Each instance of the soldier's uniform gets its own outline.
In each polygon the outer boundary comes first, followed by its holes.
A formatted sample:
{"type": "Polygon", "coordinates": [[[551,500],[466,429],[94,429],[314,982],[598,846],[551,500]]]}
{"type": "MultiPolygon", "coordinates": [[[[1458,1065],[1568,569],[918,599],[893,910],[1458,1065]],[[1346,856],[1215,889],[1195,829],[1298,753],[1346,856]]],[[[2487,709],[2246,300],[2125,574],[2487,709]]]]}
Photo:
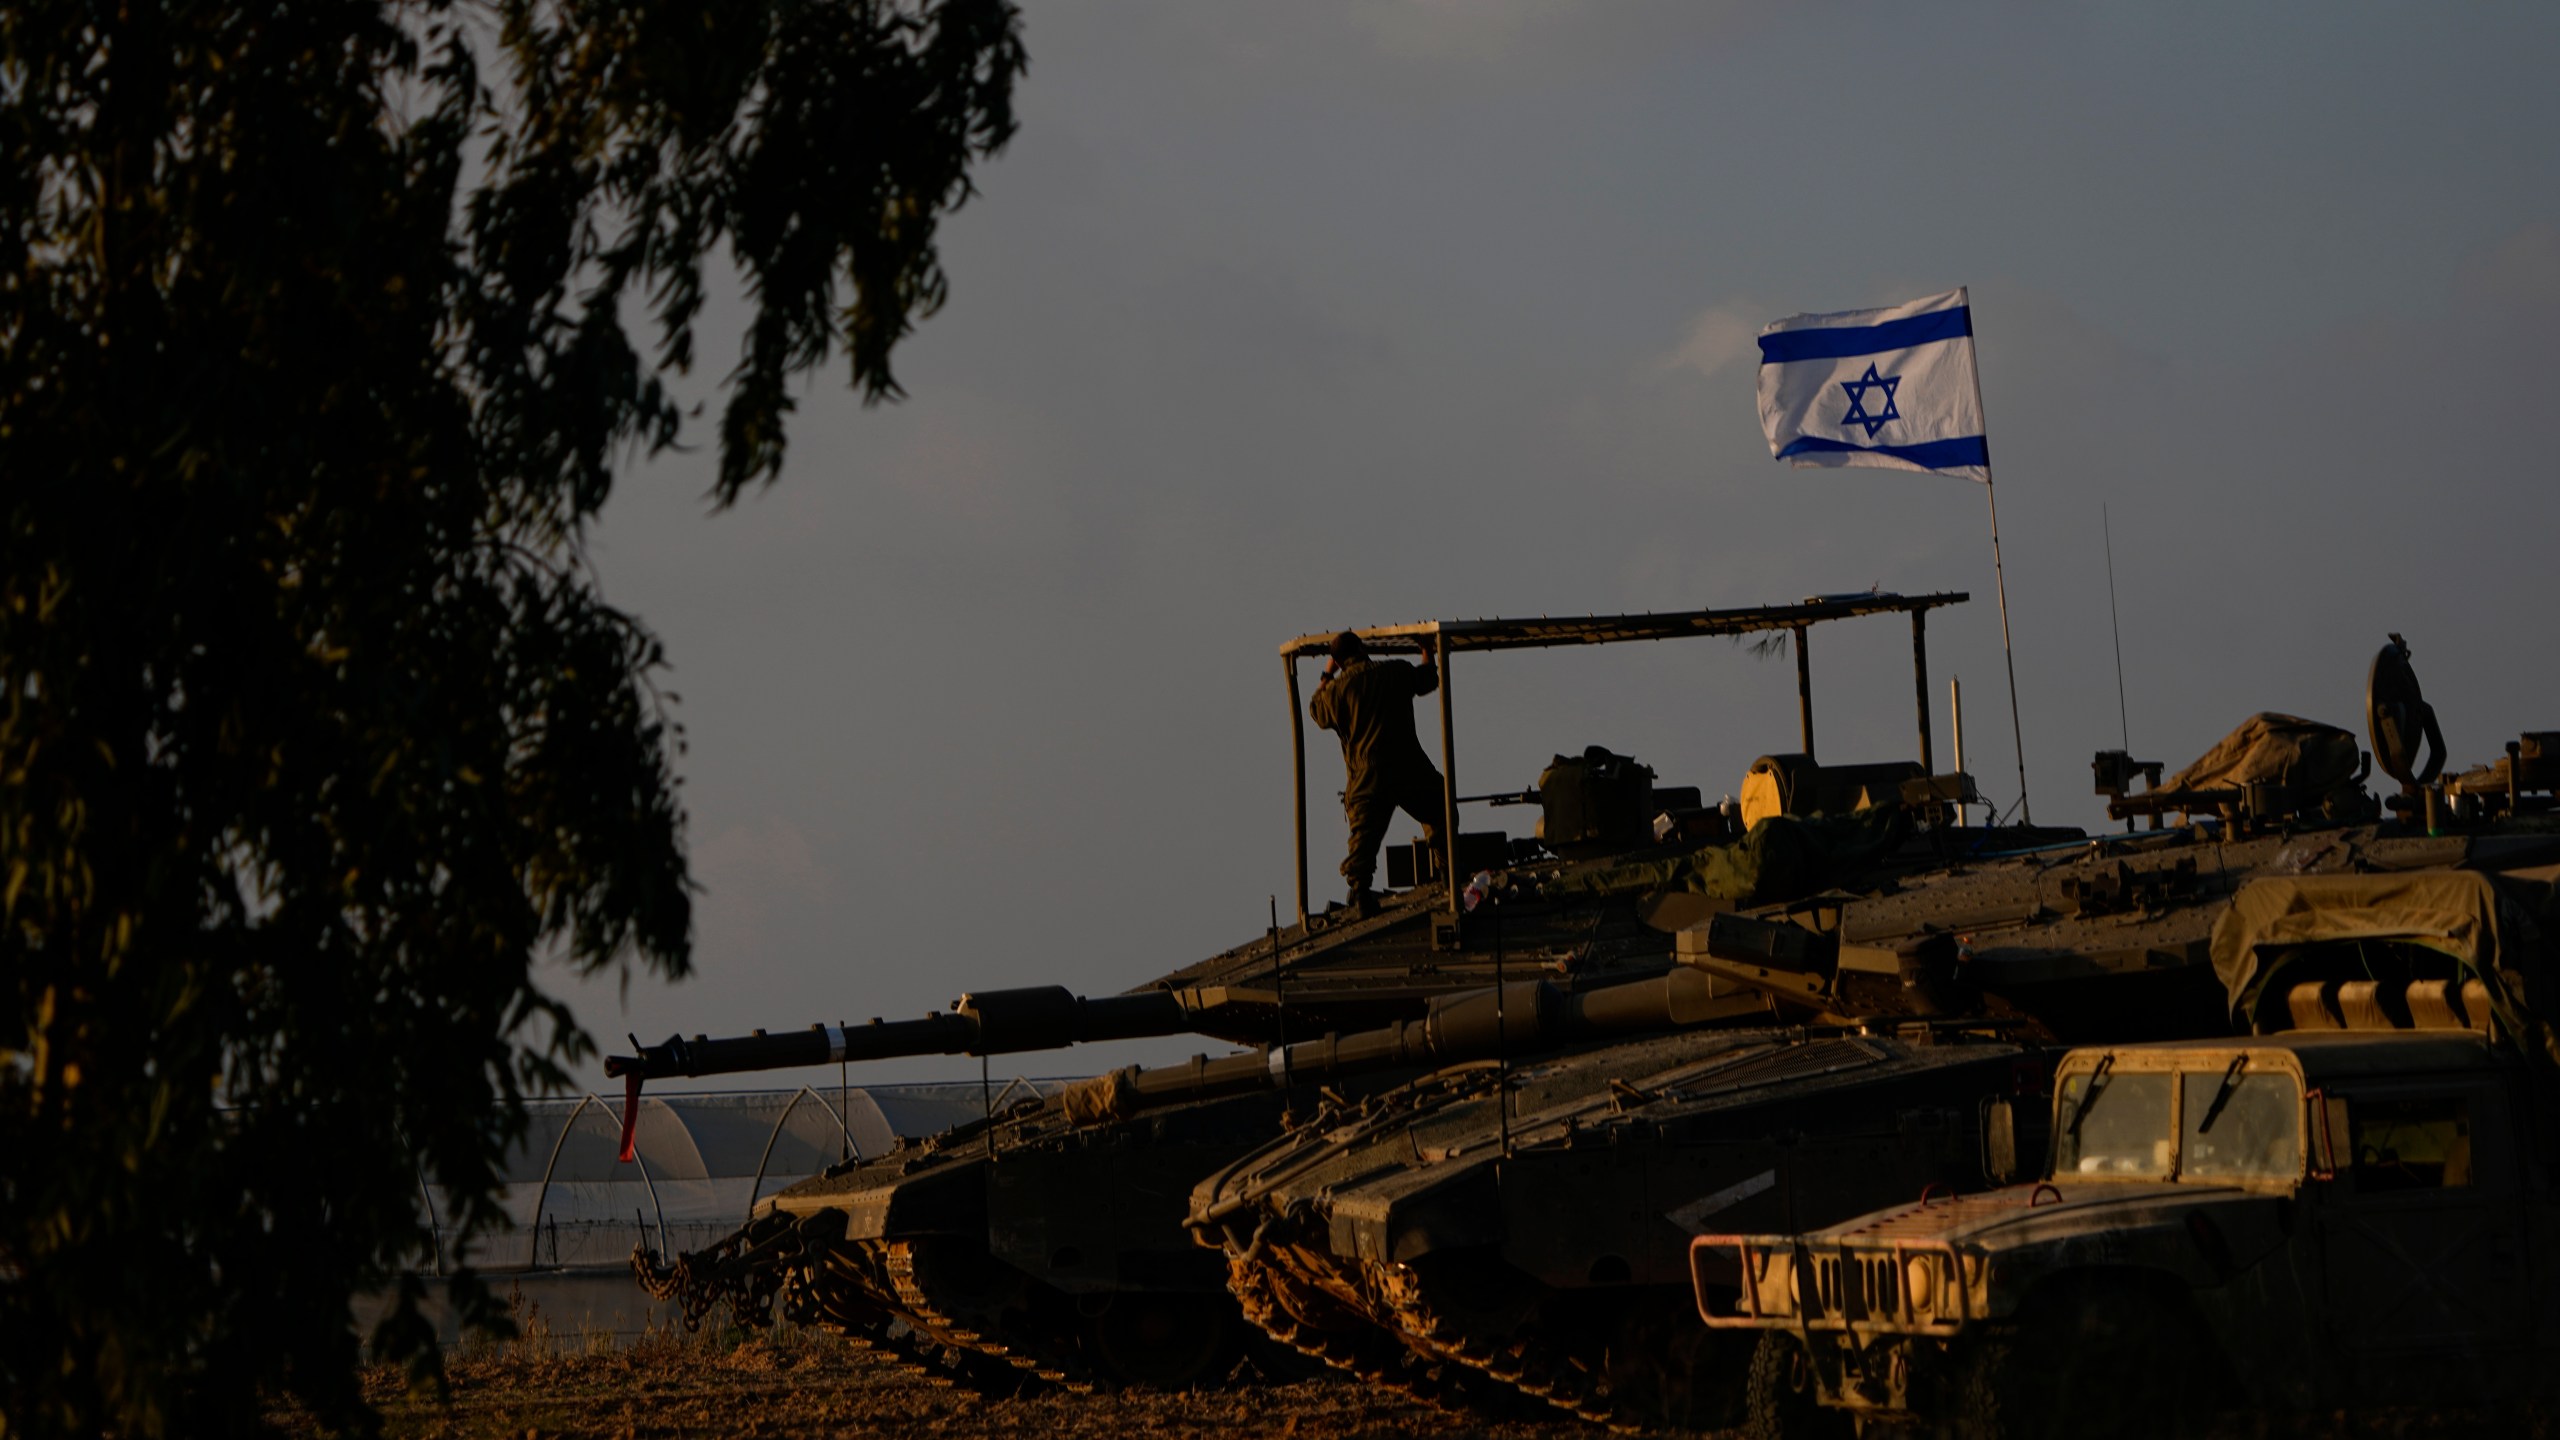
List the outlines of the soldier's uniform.
{"type": "Polygon", "coordinates": [[[1378,850],[1394,812],[1401,809],[1421,822],[1426,840],[1437,841],[1444,813],[1446,784],[1416,737],[1411,702],[1438,689],[1437,667],[1363,658],[1339,667],[1315,692],[1309,710],[1317,725],[1340,735],[1347,774],[1343,800],[1349,831],[1348,853],[1339,868],[1355,898],[1370,887],[1378,850]]]}

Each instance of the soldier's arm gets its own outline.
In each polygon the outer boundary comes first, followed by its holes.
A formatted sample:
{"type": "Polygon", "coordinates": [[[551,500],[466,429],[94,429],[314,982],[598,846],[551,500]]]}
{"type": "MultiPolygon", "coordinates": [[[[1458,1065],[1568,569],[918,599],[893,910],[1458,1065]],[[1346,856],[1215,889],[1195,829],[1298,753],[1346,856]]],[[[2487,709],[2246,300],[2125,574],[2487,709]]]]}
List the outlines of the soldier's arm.
{"type": "Polygon", "coordinates": [[[1320,729],[1335,730],[1338,721],[1333,672],[1328,671],[1316,688],[1309,704],[1310,716],[1320,729]]]}
{"type": "Polygon", "coordinates": [[[1441,681],[1434,653],[1427,648],[1421,651],[1420,665],[1407,668],[1413,687],[1413,691],[1416,696],[1428,695],[1436,691],[1441,681]]]}

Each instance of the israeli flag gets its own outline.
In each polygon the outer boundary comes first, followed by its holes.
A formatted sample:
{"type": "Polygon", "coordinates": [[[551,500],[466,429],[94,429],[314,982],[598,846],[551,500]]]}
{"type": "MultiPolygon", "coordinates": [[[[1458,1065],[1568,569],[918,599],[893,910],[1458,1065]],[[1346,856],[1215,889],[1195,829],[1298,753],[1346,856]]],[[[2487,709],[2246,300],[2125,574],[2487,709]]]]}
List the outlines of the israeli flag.
{"type": "Polygon", "coordinates": [[[1987,443],[1975,363],[1967,290],[1959,290],[1888,308],[1791,316],[1763,328],[1757,402],[1772,455],[1800,466],[1859,466],[1912,469],[1990,481],[1987,443]]]}

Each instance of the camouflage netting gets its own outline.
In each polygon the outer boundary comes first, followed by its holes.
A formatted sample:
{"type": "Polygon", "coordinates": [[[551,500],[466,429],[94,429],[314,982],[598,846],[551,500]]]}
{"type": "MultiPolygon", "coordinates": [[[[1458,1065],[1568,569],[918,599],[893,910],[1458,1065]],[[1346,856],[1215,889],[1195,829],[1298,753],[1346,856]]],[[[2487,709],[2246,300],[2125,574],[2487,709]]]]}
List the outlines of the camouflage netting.
{"type": "Polygon", "coordinates": [[[1825,889],[1839,877],[1881,859],[1899,845],[1909,831],[1909,815],[1898,807],[1878,806],[1847,817],[1767,817],[1754,824],[1743,840],[1713,844],[1678,854],[1568,868],[1543,888],[1548,895],[1691,892],[1742,906],[1783,902],[1825,889]]]}

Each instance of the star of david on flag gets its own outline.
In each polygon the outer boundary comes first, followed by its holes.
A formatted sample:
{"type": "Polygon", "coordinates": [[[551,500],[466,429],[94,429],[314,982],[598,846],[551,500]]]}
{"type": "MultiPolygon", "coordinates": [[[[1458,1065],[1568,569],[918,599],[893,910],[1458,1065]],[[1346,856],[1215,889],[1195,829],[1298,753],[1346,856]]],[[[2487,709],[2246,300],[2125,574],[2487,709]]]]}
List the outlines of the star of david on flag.
{"type": "Polygon", "coordinates": [[[1791,316],[1763,328],[1757,404],[1773,456],[1800,466],[1870,466],[1942,473],[1989,482],[1989,459],[1973,350],[1968,293],[1962,289],[1889,308],[1791,316]]]}

